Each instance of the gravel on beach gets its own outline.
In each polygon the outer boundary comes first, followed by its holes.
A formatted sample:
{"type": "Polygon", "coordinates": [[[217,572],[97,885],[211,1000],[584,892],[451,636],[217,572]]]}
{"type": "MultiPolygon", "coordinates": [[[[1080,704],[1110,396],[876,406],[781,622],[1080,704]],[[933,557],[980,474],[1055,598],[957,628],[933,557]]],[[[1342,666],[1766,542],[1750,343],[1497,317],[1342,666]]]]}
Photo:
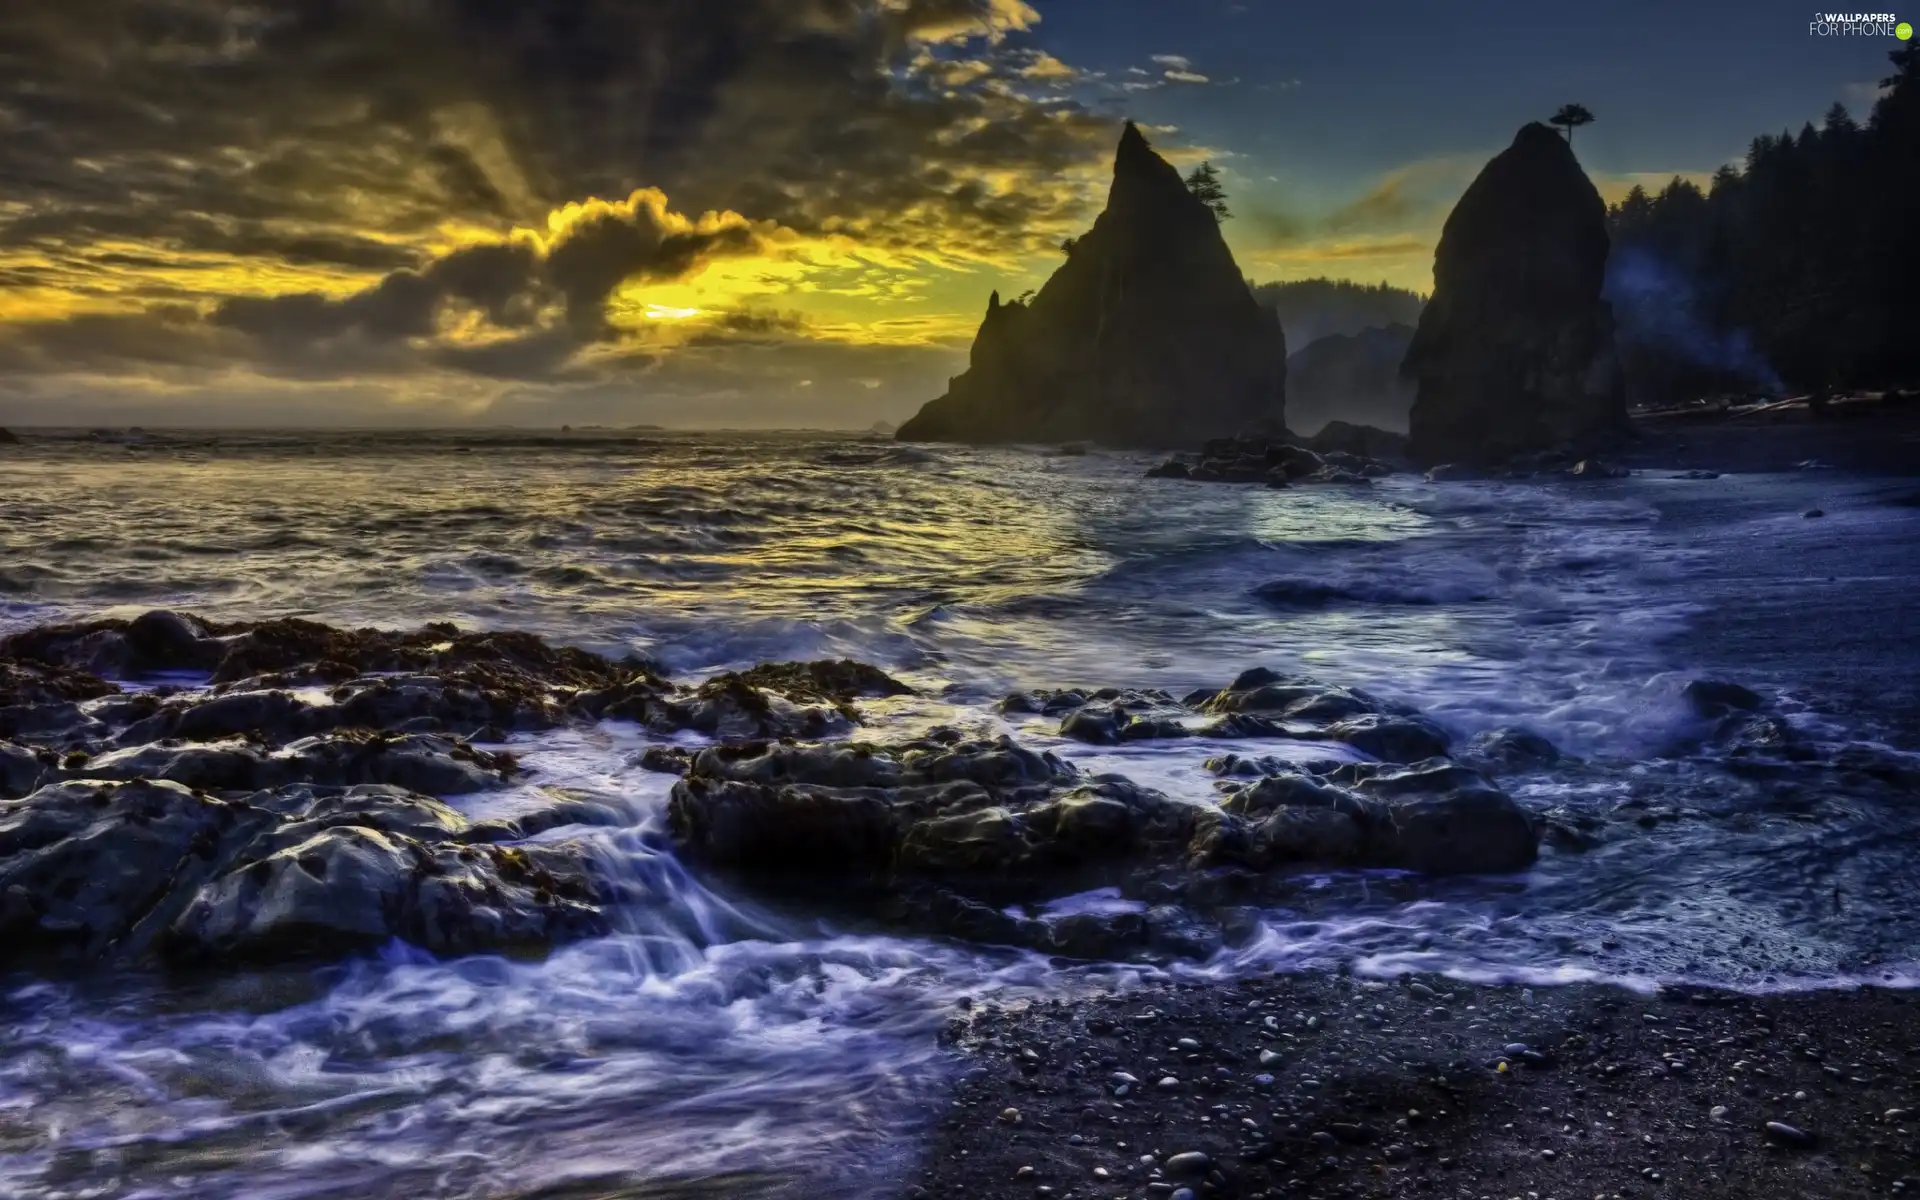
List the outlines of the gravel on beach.
{"type": "Polygon", "coordinates": [[[907,1195],[1074,1198],[1333,1197],[1431,1196],[1475,1200],[1920,1196],[1920,995],[1876,988],[1751,996],[1681,987],[1650,995],[1592,983],[1558,987],[1478,986],[1431,975],[1381,981],[1336,973],[1173,984],[1018,1007],[967,1003],[953,1012],[946,1032],[966,1065],[947,1117],[907,1195]]]}

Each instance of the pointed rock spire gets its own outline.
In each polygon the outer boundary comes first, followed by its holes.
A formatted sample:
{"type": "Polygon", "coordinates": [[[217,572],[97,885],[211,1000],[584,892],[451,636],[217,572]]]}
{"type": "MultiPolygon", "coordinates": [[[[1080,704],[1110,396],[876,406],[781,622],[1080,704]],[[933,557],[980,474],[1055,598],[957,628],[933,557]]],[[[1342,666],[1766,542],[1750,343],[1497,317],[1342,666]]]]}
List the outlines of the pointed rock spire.
{"type": "Polygon", "coordinates": [[[970,368],[898,431],[902,440],[981,442],[1028,441],[1091,441],[1134,446],[1192,445],[1259,425],[1282,424],[1286,344],[1276,318],[1255,302],[1209,208],[1188,190],[1178,171],[1155,151],[1130,121],[1118,142],[1107,208],[1034,298],[1023,305],[1002,305],[995,291],[970,354],[970,368]]]}

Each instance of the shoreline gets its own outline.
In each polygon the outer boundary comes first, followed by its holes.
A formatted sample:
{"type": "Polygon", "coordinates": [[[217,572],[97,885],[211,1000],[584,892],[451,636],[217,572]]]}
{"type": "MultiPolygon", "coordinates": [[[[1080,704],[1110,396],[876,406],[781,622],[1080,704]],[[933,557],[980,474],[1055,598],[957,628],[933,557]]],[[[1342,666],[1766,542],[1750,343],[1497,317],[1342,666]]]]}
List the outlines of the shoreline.
{"type": "Polygon", "coordinates": [[[1920,404],[1834,403],[1827,416],[1816,419],[1804,405],[1765,412],[1726,416],[1711,413],[1639,415],[1634,418],[1635,439],[1618,456],[1624,466],[1644,470],[1710,470],[1726,473],[1765,473],[1794,471],[1811,461],[1819,466],[1867,476],[1920,475],[1920,404]]]}
{"type": "Polygon", "coordinates": [[[1840,1197],[1920,1194],[1920,993],[1874,989],[1750,995],[1683,986],[1647,995],[1604,984],[1477,985],[1425,974],[1391,982],[1317,973],[1178,984],[1002,1009],[988,1004],[956,1010],[946,1028],[964,1066],[949,1109],[905,1195],[1019,1197],[1467,1197],[1840,1197]]]}

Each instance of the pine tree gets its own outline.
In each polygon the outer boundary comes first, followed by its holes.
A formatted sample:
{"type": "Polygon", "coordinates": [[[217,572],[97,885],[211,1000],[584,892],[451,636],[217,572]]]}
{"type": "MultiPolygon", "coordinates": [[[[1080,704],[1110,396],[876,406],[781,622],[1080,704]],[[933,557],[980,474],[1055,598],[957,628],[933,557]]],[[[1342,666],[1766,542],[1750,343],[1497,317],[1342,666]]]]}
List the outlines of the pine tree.
{"type": "Polygon", "coordinates": [[[1186,177],[1186,185],[1195,197],[1199,199],[1213,212],[1216,222],[1223,222],[1233,216],[1227,204],[1226,194],[1217,171],[1210,162],[1203,162],[1186,177]]]}

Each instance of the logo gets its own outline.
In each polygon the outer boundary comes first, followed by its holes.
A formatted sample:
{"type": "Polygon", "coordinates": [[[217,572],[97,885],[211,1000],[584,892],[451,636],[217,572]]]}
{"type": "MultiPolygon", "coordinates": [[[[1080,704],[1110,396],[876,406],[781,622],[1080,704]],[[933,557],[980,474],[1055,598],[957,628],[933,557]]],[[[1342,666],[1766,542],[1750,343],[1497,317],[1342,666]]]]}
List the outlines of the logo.
{"type": "Polygon", "coordinates": [[[1822,13],[1814,14],[1809,26],[1809,35],[1817,37],[1895,37],[1907,41],[1913,35],[1910,23],[1899,21],[1893,13],[1822,13]]]}

